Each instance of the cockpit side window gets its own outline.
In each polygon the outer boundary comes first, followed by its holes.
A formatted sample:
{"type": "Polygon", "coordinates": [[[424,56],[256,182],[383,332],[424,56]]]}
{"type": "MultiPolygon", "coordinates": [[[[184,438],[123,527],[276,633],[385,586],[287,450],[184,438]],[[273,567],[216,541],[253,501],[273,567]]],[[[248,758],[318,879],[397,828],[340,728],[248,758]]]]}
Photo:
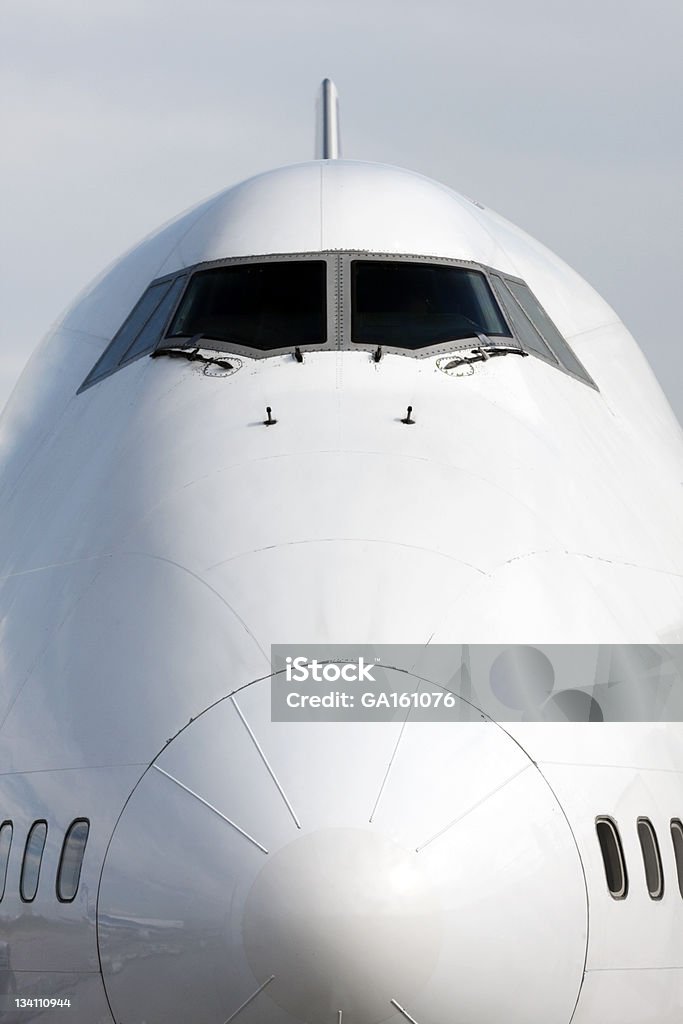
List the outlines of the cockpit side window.
{"type": "Polygon", "coordinates": [[[352,260],[351,266],[351,341],[355,344],[384,346],[416,350],[463,339],[494,338],[511,338],[511,333],[484,274],[478,270],[431,263],[352,260]]]}
{"type": "Polygon", "coordinates": [[[72,902],[77,894],[84,855],[90,828],[89,821],[85,819],[76,819],[69,827],[63,843],[57,878],[57,896],[60,902],[72,902]]]}
{"type": "Polygon", "coordinates": [[[120,361],[120,365],[124,365],[143,355],[152,351],[161,337],[164,328],[181,292],[186,280],[184,276],[172,281],[157,306],[132,343],[125,351],[120,361]]]}
{"type": "Polygon", "coordinates": [[[621,840],[616,822],[605,815],[596,819],[596,830],[602,855],[608,891],[614,900],[626,899],[628,893],[628,878],[621,840]]]}
{"type": "Polygon", "coordinates": [[[556,366],[558,362],[557,358],[515,300],[505,282],[499,275],[492,274],[491,279],[494,290],[525,350],[534,354],[556,366]]]}
{"type": "Polygon", "coordinates": [[[149,286],[112,340],[79,389],[81,391],[111,374],[120,367],[153,350],[162,334],[163,330],[187,278],[183,275],[178,277],[155,282],[149,286]]]}
{"type": "Polygon", "coordinates": [[[534,294],[525,283],[502,275],[491,275],[498,296],[525,345],[536,354],[554,363],[559,364],[569,373],[594,387],[594,382],[573,352],[534,294]]]}

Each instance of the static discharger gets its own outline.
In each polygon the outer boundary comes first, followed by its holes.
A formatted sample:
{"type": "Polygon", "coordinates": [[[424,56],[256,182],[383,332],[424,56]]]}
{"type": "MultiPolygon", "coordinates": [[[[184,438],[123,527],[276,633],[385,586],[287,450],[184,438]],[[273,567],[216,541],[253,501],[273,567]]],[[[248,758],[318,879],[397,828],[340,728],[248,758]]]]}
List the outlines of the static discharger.
{"type": "Polygon", "coordinates": [[[408,425],[412,425],[416,422],[412,417],[413,408],[410,404],[407,408],[407,413],[406,417],[402,418],[401,422],[408,425]]]}
{"type": "Polygon", "coordinates": [[[264,422],[264,425],[268,426],[275,425],[278,421],[272,417],[272,410],[270,406],[266,407],[267,418],[264,422]]]}

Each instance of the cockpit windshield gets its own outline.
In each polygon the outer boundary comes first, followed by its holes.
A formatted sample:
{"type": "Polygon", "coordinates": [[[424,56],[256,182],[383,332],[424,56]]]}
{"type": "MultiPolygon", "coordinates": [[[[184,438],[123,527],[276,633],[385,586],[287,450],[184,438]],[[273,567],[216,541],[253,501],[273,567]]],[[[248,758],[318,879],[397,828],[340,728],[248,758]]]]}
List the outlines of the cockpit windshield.
{"type": "Polygon", "coordinates": [[[211,354],[215,352],[255,359],[285,356],[300,362],[312,351],[366,350],[377,363],[387,354],[423,359],[446,356],[445,372],[495,356],[532,355],[595,388],[595,384],[528,284],[504,271],[457,259],[341,250],[231,257],[182,269],[151,281],[81,385],[79,393],[145,355],[192,359],[230,369],[232,365],[211,354]]]}
{"type": "Polygon", "coordinates": [[[481,335],[489,337],[512,337],[484,274],[472,269],[430,263],[353,260],[351,266],[352,342],[358,344],[400,347],[406,349],[417,349],[481,335]]]}
{"type": "Polygon", "coordinates": [[[194,275],[166,337],[190,337],[197,336],[263,351],[301,345],[324,344],[327,338],[326,291],[326,262],[315,260],[292,260],[241,264],[208,269],[194,275]]]}

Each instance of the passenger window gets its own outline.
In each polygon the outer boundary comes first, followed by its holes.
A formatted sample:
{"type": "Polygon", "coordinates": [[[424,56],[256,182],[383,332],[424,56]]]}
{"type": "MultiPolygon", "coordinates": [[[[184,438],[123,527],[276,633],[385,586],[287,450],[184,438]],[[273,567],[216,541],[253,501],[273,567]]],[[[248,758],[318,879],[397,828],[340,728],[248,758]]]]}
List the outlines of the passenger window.
{"type": "Polygon", "coordinates": [[[47,833],[47,822],[43,820],[34,822],[27,838],[22,865],[20,884],[20,894],[23,902],[30,902],[35,898],[37,891],[43,854],[47,833]]]}
{"type": "Polygon", "coordinates": [[[596,830],[601,850],[608,890],[613,898],[618,900],[626,898],[628,891],[628,879],[621,841],[616,824],[610,817],[596,818],[596,830]]]}
{"type": "Polygon", "coordinates": [[[646,818],[639,818],[637,824],[637,830],[643,857],[646,881],[649,894],[654,901],[662,898],[664,890],[664,885],[661,858],[655,831],[651,821],[646,818]]]}
{"type": "Polygon", "coordinates": [[[13,828],[11,821],[4,821],[0,827],[0,900],[2,900],[5,891],[6,879],[12,840],[13,828]]]}
{"type": "Polygon", "coordinates": [[[114,371],[121,365],[154,348],[183,286],[186,277],[182,276],[151,285],[145,292],[113,339],[108,347],[90,372],[79,391],[99,381],[114,371]]]}
{"type": "MultiPolygon", "coordinates": [[[[678,880],[679,892],[683,898],[683,823],[678,819],[671,820],[671,833],[674,851],[678,880]]],[[[0,871],[1,869],[1,861],[0,863],[0,871]]]]}
{"type": "Polygon", "coordinates": [[[57,897],[62,902],[70,902],[74,900],[78,889],[83,859],[89,831],[89,822],[85,819],[76,819],[70,826],[64,839],[58,872],[57,887],[57,897]]]}

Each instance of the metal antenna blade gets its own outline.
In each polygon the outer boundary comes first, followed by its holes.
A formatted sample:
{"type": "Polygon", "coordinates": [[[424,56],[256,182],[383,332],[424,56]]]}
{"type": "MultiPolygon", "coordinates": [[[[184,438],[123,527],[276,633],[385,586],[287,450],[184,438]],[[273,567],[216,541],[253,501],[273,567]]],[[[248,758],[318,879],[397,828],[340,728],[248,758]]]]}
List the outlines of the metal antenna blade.
{"type": "Polygon", "coordinates": [[[326,78],[322,81],[319,132],[319,159],[338,159],[341,154],[339,127],[339,110],[337,89],[331,79],[326,78]]]}

